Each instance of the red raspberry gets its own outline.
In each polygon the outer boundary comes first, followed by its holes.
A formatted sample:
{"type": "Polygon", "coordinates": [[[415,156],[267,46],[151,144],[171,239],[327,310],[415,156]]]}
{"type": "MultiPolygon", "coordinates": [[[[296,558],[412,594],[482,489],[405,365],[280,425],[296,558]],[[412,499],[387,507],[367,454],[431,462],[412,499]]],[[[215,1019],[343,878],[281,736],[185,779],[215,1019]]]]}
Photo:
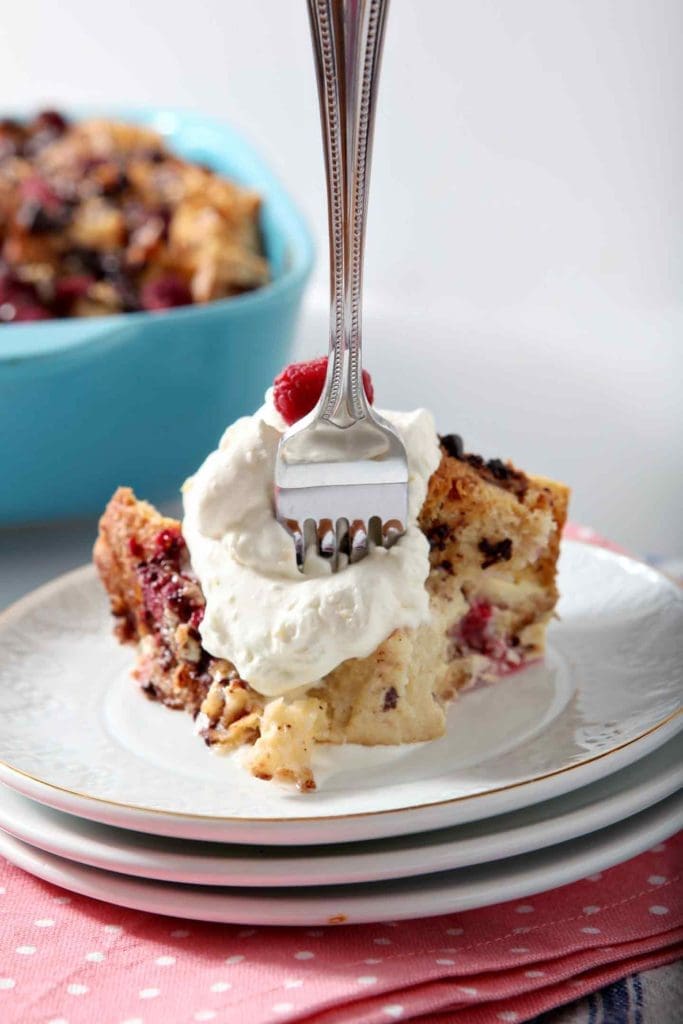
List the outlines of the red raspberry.
{"type": "Polygon", "coordinates": [[[461,622],[459,628],[460,637],[466,646],[471,650],[486,654],[490,653],[489,625],[493,612],[492,604],[485,600],[475,600],[461,622]]]}
{"type": "Polygon", "coordinates": [[[187,284],[175,275],[169,274],[152,281],[148,281],[141,289],[141,303],[144,310],[163,310],[192,304],[192,296],[187,284]]]}
{"type": "MultiPolygon", "coordinates": [[[[322,391],[327,371],[328,357],[324,356],[305,362],[290,364],[275,378],[273,395],[275,407],[288,425],[295,423],[314,408],[322,391]]],[[[374,400],[374,390],[371,377],[365,369],[363,375],[364,388],[368,401],[372,404],[374,400]]]]}

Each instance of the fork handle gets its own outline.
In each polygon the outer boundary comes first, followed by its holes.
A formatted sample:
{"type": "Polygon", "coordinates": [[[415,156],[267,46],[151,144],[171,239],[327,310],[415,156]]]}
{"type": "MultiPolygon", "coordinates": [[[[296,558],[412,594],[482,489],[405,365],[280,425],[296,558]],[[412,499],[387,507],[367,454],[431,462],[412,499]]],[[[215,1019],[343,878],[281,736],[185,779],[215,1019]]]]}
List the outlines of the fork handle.
{"type": "Polygon", "coordinates": [[[345,427],[368,416],[368,408],[362,381],[362,280],[367,204],[377,88],[388,0],[308,0],[315,58],[326,168],[330,254],[331,302],[330,323],[330,354],[326,383],[318,410],[320,416],[337,426],[345,427]]]}

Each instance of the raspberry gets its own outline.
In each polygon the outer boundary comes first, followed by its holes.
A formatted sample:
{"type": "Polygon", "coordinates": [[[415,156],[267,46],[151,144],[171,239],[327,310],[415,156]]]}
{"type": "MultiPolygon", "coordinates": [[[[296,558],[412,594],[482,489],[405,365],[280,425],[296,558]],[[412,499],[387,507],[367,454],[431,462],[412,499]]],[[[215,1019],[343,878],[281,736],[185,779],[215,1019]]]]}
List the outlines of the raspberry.
{"type": "Polygon", "coordinates": [[[166,528],[161,530],[155,539],[154,558],[159,559],[178,560],[182,551],[186,545],[179,528],[166,528]]]}
{"type": "Polygon", "coordinates": [[[492,617],[493,609],[489,601],[482,600],[474,602],[460,624],[459,630],[460,636],[465,645],[471,650],[486,654],[490,653],[489,623],[492,617]]]}
{"type": "Polygon", "coordinates": [[[181,279],[171,273],[152,281],[148,282],[143,286],[141,293],[141,302],[144,310],[160,310],[192,304],[192,296],[188,287],[181,279]]]}
{"type": "MultiPolygon", "coordinates": [[[[291,364],[282,371],[274,381],[273,395],[275,407],[288,425],[295,423],[314,408],[321,394],[326,377],[328,357],[324,356],[310,361],[291,364]]],[[[368,372],[363,370],[363,381],[366,397],[371,404],[374,400],[374,390],[371,378],[368,372]]]]}

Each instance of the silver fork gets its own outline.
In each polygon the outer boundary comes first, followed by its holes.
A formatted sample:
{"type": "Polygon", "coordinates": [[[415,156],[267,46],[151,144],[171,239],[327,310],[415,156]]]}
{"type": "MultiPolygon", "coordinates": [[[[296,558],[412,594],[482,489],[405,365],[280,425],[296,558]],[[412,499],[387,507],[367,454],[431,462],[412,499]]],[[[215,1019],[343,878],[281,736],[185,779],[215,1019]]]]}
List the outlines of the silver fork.
{"type": "Polygon", "coordinates": [[[388,0],[308,0],[314,48],[326,167],[331,276],[330,354],[324,390],[315,409],[281,436],[275,467],[275,498],[277,518],[294,537],[298,567],[303,570],[306,553],[312,546],[337,569],[344,553],[352,563],[367,555],[370,543],[389,547],[406,531],[408,500],[408,468],[405,448],[395,429],[369,407],[362,381],[361,334],[362,275],[367,203],[377,84],[388,0]]]}

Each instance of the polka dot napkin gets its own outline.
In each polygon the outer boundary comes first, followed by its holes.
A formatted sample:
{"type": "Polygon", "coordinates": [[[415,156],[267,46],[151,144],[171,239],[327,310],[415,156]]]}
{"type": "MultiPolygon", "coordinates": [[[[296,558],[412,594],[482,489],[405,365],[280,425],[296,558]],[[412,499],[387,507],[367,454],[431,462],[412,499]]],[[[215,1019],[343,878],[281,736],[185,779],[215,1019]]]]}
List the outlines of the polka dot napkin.
{"type": "Polygon", "coordinates": [[[205,1021],[227,1024],[315,1021],[319,1024],[377,1024],[413,1020],[467,1024],[522,1022],[625,975],[676,960],[683,952],[683,909],[676,866],[683,863],[683,833],[629,862],[566,887],[525,900],[432,919],[348,927],[310,929],[222,926],[180,921],[121,909],[60,891],[3,862],[0,866],[0,1018],[3,1024],[188,1024],[205,1021]]]}
{"type": "MultiPolygon", "coordinates": [[[[492,1024],[522,1022],[627,975],[677,960],[683,953],[683,903],[678,872],[683,862],[682,833],[631,861],[578,882],[528,899],[437,918],[362,926],[310,929],[221,926],[181,921],[125,910],[64,892],[0,861],[0,1023],[5,1024],[191,1024],[208,1020],[221,1024],[268,1024],[293,1021],[321,1024],[378,1024],[419,1019],[424,1024],[492,1024]]],[[[586,530],[580,539],[596,541],[586,530]]]]}

